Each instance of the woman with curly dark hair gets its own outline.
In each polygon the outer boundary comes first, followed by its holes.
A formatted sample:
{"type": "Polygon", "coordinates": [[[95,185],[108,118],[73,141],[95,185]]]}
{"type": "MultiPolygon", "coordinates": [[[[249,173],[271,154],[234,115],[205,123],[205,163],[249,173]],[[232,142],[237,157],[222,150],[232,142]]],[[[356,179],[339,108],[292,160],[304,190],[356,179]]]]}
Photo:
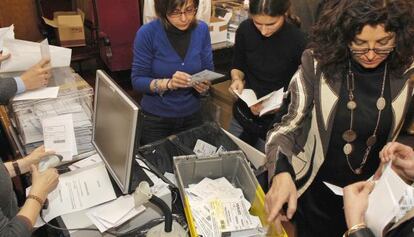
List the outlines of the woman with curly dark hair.
{"type": "MultiPolygon", "coordinates": [[[[414,0],[335,0],[327,4],[313,32],[311,48],[302,54],[302,65],[294,76],[289,86],[291,101],[287,115],[268,133],[266,147],[269,169],[275,168],[272,185],[266,196],[265,206],[268,213],[268,220],[280,227],[281,221],[293,218],[297,228],[298,236],[341,236],[347,228],[344,220],[342,198],[334,194],[324,182],[342,187],[371,177],[379,165],[378,152],[387,142],[398,135],[412,98],[413,88],[409,78],[414,75],[414,0]],[[286,213],[281,212],[284,203],[288,203],[286,213]]],[[[364,223],[355,223],[356,228],[364,223]]]]}

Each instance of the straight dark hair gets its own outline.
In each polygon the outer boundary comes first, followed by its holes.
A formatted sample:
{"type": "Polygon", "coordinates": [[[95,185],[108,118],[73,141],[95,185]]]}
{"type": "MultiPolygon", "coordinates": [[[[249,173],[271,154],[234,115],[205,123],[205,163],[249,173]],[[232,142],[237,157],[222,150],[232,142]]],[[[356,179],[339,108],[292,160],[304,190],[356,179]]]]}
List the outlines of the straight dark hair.
{"type": "Polygon", "coordinates": [[[288,20],[289,21],[294,24],[300,27],[300,18],[292,14],[290,9],[291,5],[291,4],[290,0],[250,0],[249,7],[249,13],[252,15],[265,15],[273,17],[282,16],[286,16],[288,20]]]}
{"type": "Polygon", "coordinates": [[[350,54],[348,46],[362,30],[364,26],[372,26],[383,25],[386,32],[394,32],[396,37],[395,46],[395,50],[387,57],[392,74],[400,75],[408,68],[413,61],[414,57],[414,0],[335,0],[325,6],[321,13],[320,19],[313,29],[311,46],[315,58],[321,70],[329,80],[341,80],[341,77],[347,70],[350,54]]]}
{"type": "MultiPolygon", "coordinates": [[[[194,3],[194,8],[198,8],[199,4],[199,0],[154,0],[155,13],[160,19],[163,24],[166,28],[172,27],[171,23],[168,21],[167,16],[169,14],[178,8],[182,8],[186,3],[190,1],[194,3]]],[[[193,20],[193,21],[190,27],[191,28],[193,27],[197,24],[197,20],[195,16],[193,20]]]]}

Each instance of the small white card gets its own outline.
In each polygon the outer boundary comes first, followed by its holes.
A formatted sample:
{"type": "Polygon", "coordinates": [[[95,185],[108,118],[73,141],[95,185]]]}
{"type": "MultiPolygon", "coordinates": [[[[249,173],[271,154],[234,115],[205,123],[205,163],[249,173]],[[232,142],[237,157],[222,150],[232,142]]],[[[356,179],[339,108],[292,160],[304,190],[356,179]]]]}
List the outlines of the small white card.
{"type": "Polygon", "coordinates": [[[215,154],[218,148],[200,139],[199,138],[196,142],[195,146],[193,150],[196,155],[199,156],[207,156],[215,154]]]}
{"type": "Polygon", "coordinates": [[[208,70],[204,70],[200,72],[192,75],[191,78],[191,82],[193,83],[197,82],[210,81],[218,79],[224,77],[225,75],[208,70]]]}

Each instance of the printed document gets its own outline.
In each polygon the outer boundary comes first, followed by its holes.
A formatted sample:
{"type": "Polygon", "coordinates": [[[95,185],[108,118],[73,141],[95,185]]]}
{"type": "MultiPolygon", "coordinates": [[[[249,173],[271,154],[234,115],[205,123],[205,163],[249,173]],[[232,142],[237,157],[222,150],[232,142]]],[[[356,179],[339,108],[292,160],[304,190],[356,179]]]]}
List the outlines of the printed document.
{"type": "Polygon", "coordinates": [[[274,91],[258,99],[255,93],[252,89],[243,89],[242,93],[238,93],[235,89],[234,91],[236,95],[246,103],[248,107],[250,107],[261,102],[263,107],[259,115],[260,116],[269,112],[276,109],[280,108],[283,102],[283,97],[284,95],[283,88],[282,88],[277,91],[274,91]]]}
{"type": "Polygon", "coordinates": [[[72,160],[73,155],[77,155],[77,150],[75,136],[74,131],[72,114],[66,114],[60,116],[45,118],[42,121],[45,150],[48,151],[52,150],[59,154],[63,156],[63,161],[68,161],[72,160]]]}
{"type": "MultiPolygon", "coordinates": [[[[104,164],[102,163],[92,167],[73,171],[60,175],[59,179],[59,183],[56,189],[48,195],[49,205],[48,209],[43,211],[44,220],[49,221],[58,216],[86,209],[115,199],[116,197],[115,193],[108,174],[104,164]]],[[[35,227],[38,227],[44,224],[39,217],[35,227]]],[[[29,193],[30,187],[29,187],[26,192],[29,193]]]]}

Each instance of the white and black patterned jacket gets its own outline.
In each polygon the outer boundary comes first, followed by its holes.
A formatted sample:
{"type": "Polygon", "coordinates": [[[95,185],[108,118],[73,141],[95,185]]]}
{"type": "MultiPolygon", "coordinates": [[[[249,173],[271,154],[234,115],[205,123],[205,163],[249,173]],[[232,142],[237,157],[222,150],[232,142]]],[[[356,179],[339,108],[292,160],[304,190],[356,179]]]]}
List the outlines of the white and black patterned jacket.
{"type": "MultiPolygon", "coordinates": [[[[313,58],[311,50],[306,50],[302,56],[302,64],[291,80],[289,87],[289,91],[291,98],[291,102],[289,106],[288,112],[282,119],[281,123],[275,124],[273,129],[268,132],[266,146],[266,154],[268,162],[269,174],[273,174],[272,169],[277,164],[276,170],[280,170],[289,171],[296,179],[299,195],[303,193],[312,182],[316,175],[324,160],[328,150],[329,141],[336,112],[342,80],[326,80],[323,74],[318,72],[317,67],[317,62],[313,58]],[[289,162],[287,165],[279,161],[280,158],[289,162]]],[[[413,86],[409,78],[414,75],[414,64],[401,76],[395,79],[391,73],[390,87],[392,102],[392,123],[388,138],[390,140],[397,135],[406,115],[409,106],[412,100],[413,90],[413,86]]]]}

